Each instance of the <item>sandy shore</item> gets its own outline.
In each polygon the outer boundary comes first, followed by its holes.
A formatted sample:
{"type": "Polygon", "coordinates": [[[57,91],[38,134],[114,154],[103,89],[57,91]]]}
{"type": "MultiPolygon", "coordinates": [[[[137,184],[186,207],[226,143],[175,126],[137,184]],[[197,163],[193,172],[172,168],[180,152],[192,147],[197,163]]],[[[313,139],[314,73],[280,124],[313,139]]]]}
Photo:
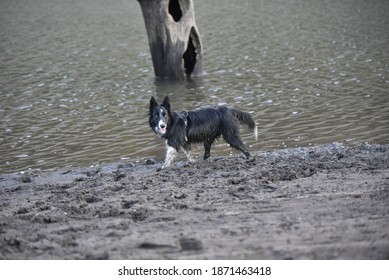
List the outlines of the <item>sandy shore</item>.
{"type": "Polygon", "coordinates": [[[178,161],[172,169],[156,172],[160,164],[150,160],[141,164],[127,163],[94,168],[25,174],[0,175],[0,259],[7,259],[358,259],[389,259],[389,145],[361,145],[349,147],[337,143],[309,148],[300,148],[254,153],[253,160],[248,161],[238,156],[212,158],[208,161],[199,161],[193,164],[178,161]]]}

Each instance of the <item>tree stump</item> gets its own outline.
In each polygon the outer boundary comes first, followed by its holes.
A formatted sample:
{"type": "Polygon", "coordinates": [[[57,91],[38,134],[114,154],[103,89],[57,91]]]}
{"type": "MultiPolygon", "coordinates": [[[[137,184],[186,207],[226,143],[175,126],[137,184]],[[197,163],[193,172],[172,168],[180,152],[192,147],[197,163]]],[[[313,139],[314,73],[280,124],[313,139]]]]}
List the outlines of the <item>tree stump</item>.
{"type": "Polygon", "coordinates": [[[137,0],[140,4],[148,36],[149,45],[152,57],[155,76],[160,79],[179,80],[190,79],[191,76],[200,76],[202,73],[202,46],[200,36],[195,21],[193,0],[137,0]]]}

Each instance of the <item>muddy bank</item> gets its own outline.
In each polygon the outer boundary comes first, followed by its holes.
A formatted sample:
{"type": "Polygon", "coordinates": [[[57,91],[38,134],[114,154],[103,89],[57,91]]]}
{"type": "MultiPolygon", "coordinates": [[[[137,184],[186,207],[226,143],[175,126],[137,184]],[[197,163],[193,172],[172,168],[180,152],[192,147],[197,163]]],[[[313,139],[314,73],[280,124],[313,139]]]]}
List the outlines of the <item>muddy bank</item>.
{"type": "Polygon", "coordinates": [[[360,145],[349,148],[338,143],[310,148],[300,148],[254,153],[254,160],[247,161],[238,156],[212,158],[208,161],[199,161],[193,164],[178,162],[172,169],[156,172],[160,164],[150,160],[141,164],[131,163],[94,168],[25,174],[0,175],[0,259],[231,259],[389,259],[389,145],[360,145]]]}

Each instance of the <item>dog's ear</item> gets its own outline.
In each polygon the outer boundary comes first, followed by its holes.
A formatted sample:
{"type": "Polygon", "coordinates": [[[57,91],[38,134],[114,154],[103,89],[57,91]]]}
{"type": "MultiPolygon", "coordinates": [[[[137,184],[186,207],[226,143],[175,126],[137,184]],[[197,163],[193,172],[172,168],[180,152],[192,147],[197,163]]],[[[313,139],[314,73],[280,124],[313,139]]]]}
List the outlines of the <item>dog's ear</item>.
{"type": "Polygon", "coordinates": [[[165,96],[165,97],[161,105],[162,106],[168,111],[170,111],[171,108],[169,96],[165,96]]]}
{"type": "Polygon", "coordinates": [[[150,110],[151,111],[154,107],[158,106],[158,104],[155,98],[152,96],[150,100],[150,108],[149,106],[150,110]]]}

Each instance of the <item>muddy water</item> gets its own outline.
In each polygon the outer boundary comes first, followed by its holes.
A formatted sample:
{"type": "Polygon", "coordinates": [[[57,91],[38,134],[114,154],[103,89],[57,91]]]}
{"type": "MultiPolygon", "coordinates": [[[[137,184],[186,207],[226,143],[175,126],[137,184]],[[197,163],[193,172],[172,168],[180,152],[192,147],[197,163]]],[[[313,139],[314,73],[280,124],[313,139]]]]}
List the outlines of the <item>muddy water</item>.
{"type": "MultiPolygon", "coordinates": [[[[160,85],[155,83],[144,24],[138,1],[120,0],[116,1],[90,0],[65,1],[55,0],[1,0],[0,8],[0,173],[42,169],[96,165],[103,163],[150,158],[163,159],[164,145],[162,140],[154,137],[147,124],[147,111],[151,94],[161,99],[167,94],[171,95],[173,107],[179,110],[200,108],[209,105],[226,104],[252,113],[259,124],[259,139],[257,143],[251,134],[243,130],[243,138],[251,150],[266,150],[286,147],[305,146],[332,142],[359,143],[364,142],[385,144],[389,142],[389,20],[389,2],[384,0],[364,1],[277,0],[225,1],[195,1],[196,20],[202,37],[204,50],[204,76],[202,80],[192,84],[160,85]]],[[[213,154],[230,154],[232,150],[220,140],[212,150],[213,154]]],[[[201,157],[201,146],[194,153],[201,157]]]]}

